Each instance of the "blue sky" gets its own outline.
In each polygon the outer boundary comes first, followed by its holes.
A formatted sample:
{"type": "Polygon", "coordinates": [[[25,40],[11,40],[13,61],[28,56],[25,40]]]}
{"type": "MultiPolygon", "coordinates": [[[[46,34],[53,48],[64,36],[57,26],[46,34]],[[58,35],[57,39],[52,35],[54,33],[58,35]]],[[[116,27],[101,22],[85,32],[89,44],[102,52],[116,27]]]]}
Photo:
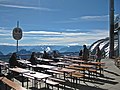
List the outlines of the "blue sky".
{"type": "MultiPolygon", "coordinates": [[[[109,36],[109,0],[0,0],[0,45],[16,45],[16,40],[13,39],[12,35],[12,31],[16,26],[16,22],[19,21],[20,23],[20,28],[22,28],[23,32],[23,36],[21,40],[19,40],[19,45],[81,45],[85,44],[89,45],[99,39],[104,38],[109,36]]],[[[120,0],[115,0],[115,14],[116,14],[120,13],[120,11],[118,8],[118,3],[120,3],[120,0]]]]}

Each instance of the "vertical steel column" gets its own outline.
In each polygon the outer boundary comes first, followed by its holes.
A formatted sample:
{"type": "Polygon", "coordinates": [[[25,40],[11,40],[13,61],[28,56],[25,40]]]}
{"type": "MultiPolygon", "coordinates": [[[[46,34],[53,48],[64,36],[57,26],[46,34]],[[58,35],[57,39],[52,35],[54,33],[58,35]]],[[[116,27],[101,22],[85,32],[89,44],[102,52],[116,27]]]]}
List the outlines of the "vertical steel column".
{"type": "Polygon", "coordinates": [[[109,54],[109,58],[113,58],[114,54],[114,0],[110,0],[110,30],[109,35],[110,39],[109,43],[110,41],[110,49],[109,54]]]}
{"type": "Polygon", "coordinates": [[[118,30],[118,55],[120,58],[120,30],[118,30]]]}

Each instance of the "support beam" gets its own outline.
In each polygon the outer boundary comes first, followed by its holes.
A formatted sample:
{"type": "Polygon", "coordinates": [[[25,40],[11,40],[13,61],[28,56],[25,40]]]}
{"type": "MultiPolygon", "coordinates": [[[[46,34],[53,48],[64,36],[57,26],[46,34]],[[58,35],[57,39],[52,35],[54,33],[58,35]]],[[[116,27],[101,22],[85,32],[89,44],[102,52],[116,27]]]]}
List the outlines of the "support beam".
{"type": "Polygon", "coordinates": [[[109,58],[113,58],[114,54],[114,0],[110,0],[110,31],[109,36],[110,34],[109,38],[110,36],[110,45],[109,58]]]}

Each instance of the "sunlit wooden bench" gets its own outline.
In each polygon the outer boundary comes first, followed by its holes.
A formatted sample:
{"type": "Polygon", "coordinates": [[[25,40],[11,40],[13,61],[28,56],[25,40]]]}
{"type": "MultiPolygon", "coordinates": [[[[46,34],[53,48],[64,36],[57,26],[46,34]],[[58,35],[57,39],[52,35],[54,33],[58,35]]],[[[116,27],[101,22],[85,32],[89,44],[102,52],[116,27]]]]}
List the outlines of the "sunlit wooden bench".
{"type": "MultiPolygon", "coordinates": [[[[53,86],[58,87],[58,90],[59,90],[59,82],[56,82],[48,78],[47,80],[43,79],[44,83],[47,84],[47,88],[49,88],[49,86],[52,86],[52,90],[54,90],[53,87],[53,86]]],[[[46,86],[46,85],[45,84],[45,86],[46,86]]]]}
{"type": "MultiPolygon", "coordinates": [[[[26,89],[17,83],[10,80],[5,77],[0,77],[0,81],[7,85],[8,86],[14,89],[15,90],[28,90],[26,89]]],[[[0,90],[2,90],[1,88],[0,90]]]]}
{"type": "Polygon", "coordinates": [[[78,71],[77,71],[73,73],[72,72],[73,81],[74,83],[74,79],[76,79],[76,83],[77,85],[77,80],[81,79],[79,78],[84,78],[85,76],[85,74],[83,74],[78,71]]]}

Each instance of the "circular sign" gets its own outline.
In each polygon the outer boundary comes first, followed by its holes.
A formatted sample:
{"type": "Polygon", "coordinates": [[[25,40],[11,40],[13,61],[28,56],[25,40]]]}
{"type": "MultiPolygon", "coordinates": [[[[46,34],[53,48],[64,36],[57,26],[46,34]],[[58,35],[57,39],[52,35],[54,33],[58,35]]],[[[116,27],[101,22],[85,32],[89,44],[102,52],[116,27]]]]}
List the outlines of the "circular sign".
{"type": "Polygon", "coordinates": [[[14,28],[13,31],[13,38],[16,40],[20,40],[22,37],[22,29],[17,27],[18,28],[14,28]]]}

